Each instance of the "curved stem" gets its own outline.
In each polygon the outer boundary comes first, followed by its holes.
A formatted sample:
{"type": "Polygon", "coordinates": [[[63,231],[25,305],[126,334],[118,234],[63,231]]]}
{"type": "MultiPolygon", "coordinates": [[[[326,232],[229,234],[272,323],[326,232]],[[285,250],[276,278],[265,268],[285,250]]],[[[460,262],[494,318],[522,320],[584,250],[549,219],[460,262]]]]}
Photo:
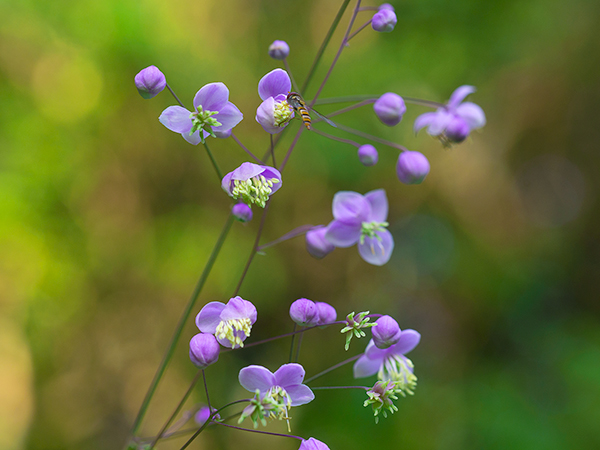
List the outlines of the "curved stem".
{"type": "Polygon", "coordinates": [[[362,25],[346,39],[349,41],[355,36],[362,30],[366,27],[371,24],[372,20],[373,19],[369,19],[367,22],[362,25]]]}
{"type": "Polygon", "coordinates": [[[204,145],[204,146],[211,162],[214,168],[219,179],[219,183],[223,178],[223,175],[219,168],[217,163],[215,159],[206,142],[205,140],[204,145]]]}
{"type": "Polygon", "coordinates": [[[303,225],[296,228],[285,234],[279,238],[275,240],[268,243],[262,245],[257,248],[257,252],[261,252],[265,249],[285,241],[290,239],[307,233],[311,229],[313,228],[313,225],[303,225]]]}
{"type": "Polygon", "coordinates": [[[307,384],[323,375],[324,375],[332,371],[361,357],[363,355],[361,352],[361,354],[354,356],[343,361],[311,377],[306,380],[304,380],[304,384],[307,384]]]}
{"type": "Polygon", "coordinates": [[[174,92],[167,82],[166,86],[175,99],[179,104],[181,106],[185,108],[184,104],[182,103],[178,97],[174,92]]]}
{"type": "Polygon", "coordinates": [[[294,325],[292,337],[290,346],[289,359],[288,363],[292,363],[293,353],[295,339],[296,333],[297,325],[295,322],[294,325]]]}
{"type": "Polygon", "coordinates": [[[181,316],[174,332],[172,336],[168,347],[149,387],[132,427],[131,435],[135,435],[139,428],[144,417],[150,402],[169,362],[173,355],[177,343],[181,335],[184,326],[195,304],[213,266],[234,220],[234,217],[230,214],[218,238],[200,277],[190,298],[181,316]]]}
{"type": "Polygon", "coordinates": [[[346,389],[360,389],[367,390],[371,389],[369,387],[361,386],[326,386],[322,387],[311,387],[310,389],[314,391],[315,390],[327,390],[346,389]]]}
{"type": "Polygon", "coordinates": [[[288,151],[285,156],[279,169],[280,172],[282,172],[294,148],[297,143],[300,136],[304,130],[305,129],[304,125],[301,125],[288,151]]]}
{"type": "Polygon", "coordinates": [[[245,146],[244,146],[234,133],[232,132],[231,136],[240,147],[252,158],[259,164],[263,165],[263,161],[257,157],[245,146]]]}
{"type": "Polygon", "coordinates": [[[358,148],[362,145],[354,141],[347,139],[338,137],[321,131],[316,129],[317,128],[313,128],[312,131],[316,132],[315,133],[323,136],[330,139],[344,143],[352,145],[358,148]]]}
{"type": "Polygon", "coordinates": [[[276,163],[274,151],[274,141],[273,136],[274,135],[270,134],[270,150],[272,159],[272,163],[274,168],[277,168],[276,163]]]}
{"type": "Polygon", "coordinates": [[[380,138],[376,136],[365,133],[343,125],[338,124],[338,128],[349,133],[362,137],[366,139],[386,145],[397,149],[401,151],[408,151],[407,148],[399,144],[380,138]]]}
{"type": "Polygon", "coordinates": [[[327,116],[330,117],[342,114],[358,108],[366,105],[375,103],[377,101],[377,97],[372,99],[367,99],[355,104],[339,110],[328,114],[327,116]]]}
{"type": "Polygon", "coordinates": [[[298,436],[278,433],[264,431],[244,428],[219,422],[217,422],[217,424],[223,426],[243,431],[246,431],[255,433],[264,434],[283,437],[294,438],[302,441],[304,440],[303,438],[298,436]]]}

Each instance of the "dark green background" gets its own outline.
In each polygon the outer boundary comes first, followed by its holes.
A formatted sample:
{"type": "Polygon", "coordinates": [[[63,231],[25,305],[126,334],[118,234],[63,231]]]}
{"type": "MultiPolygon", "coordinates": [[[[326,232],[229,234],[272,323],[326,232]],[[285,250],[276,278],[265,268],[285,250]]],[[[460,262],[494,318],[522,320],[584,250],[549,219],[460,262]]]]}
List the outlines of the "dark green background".
{"type": "MultiPolygon", "coordinates": [[[[409,449],[597,449],[600,445],[600,379],[598,173],[600,78],[600,3],[593,1],[419,1],[395,3],[399,23],[392,34],[378,34],[367,28],[349,43],[321,96],[394,93],[444,102],[456,87],[470,83],[479,89],[470,99],[484,108],[489,124],[464,143],[447,151],[423,131],[415,138],[411,122],[427,108],[410,106],[401,125],[390,129],[380,124],[368,106],[336,119],[342,123],[393,140],[427,155],[433,169],[422,186],[403,186],[395,177],[396,151],[379,145],[380,163],[371,169],[359,165],[354,148],[304,132],[285,172],[283,189],[273,198],[262,242],[273,240],[296,226],[329,222],[332,195],[339,190],[367,191],[385,187],[390,201],[390,228],[397,242],[391,262],[381,269],[362,262],[355,248],[339,249],[320,262],[307,256],[302,238],[286,242],[256,258],[240,294],[257,305],[258,317],[251,340],[289,331],[288,305],[299,296],[332,303],[341,315],[366,309],[395,316],[402,327],[421,331],[422,342],[410,355],[420,382],[415,396],[398,401],[399,411],[376,426],[360,391],[321,391],[313,403],[293,411],[293,433],[324,440],[332,450],[383,447],[409,449]]],[[[0,1],[0,449],[120,449],[171,333],[229,211],[231,202],[222,191],[202,147],[193,147],[156,121],[162,109],[174,103],[166,91],[148,102],[137,94],[132,79],[141,68],[157,64],[188,108],[196,91],[207,82],[222,81],[229,87],[231,99],[246,116],[234,131],[250,149],[262,155],[269,139],[254,120],[258,79],[279,65],[266,54],[272,40],[285,39],[292,49],[289,60],[295,78],[302,80],[341,1],[62,1],[0,1]]],[[[236,382],[238,369],[253,362],[275,369],[287,360],[288,340],[225,356],[207,371],[214,402],[223,403],[246,394],[236,382]]],[[[198,304],[228,299],[235,288],[258,225],[258,219],[245,226],[236,223],[198,304]]],[[[142,434],[155,433],[185,391],[195,372],[187,357],[187,341],[197,330],[190,319],[176,357],[147,415],[142,434]]],[[[339,331],[330,328],[305,336],[301,358],[309,376],[346,357],[339,331]]],[[[193,448],[297,449],[297,442],[220,429],[203,434],[193,448]]],[[[224,171],[231,171],[246,158],[233,141],[211,140],[210,145],[224,171]]],[[[342,37],[337,33],[306,96],[311,99],[342,37]]],[[[336,371],[313,385],[355,384],[349,368],[336,371]]],[[[367,343],[354,341],[349,354],[357,354],[367,343]]],[[[273,423],[268,429],[285,433],[284,423],[273,423]]],[[[179,448],[181,441],[169,441],[160,448],[179,448]]],[[[204,399],[198,388],[189,406],[204,399]]],[[[360,13],[358,25],[371,13],[360,13]]]]}

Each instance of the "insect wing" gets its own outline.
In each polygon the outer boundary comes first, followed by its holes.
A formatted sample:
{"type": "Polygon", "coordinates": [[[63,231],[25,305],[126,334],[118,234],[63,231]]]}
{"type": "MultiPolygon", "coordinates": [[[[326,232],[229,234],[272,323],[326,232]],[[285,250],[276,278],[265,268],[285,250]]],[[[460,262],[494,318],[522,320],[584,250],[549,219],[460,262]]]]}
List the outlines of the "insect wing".
{"type": "Polygon", "coordinates": [[[337,125],[332,121],[328,118],[317,111],[311,108],[310,111],[316,115],[319,119],[324,121],[330,125],[334,127],[337,127],[337,125]]]}

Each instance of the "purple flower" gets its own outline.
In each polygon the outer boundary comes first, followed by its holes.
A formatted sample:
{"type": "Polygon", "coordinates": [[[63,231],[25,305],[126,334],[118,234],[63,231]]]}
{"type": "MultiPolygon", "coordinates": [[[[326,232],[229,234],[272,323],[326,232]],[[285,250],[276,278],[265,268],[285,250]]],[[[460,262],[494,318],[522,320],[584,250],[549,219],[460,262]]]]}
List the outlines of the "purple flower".
{"type": "Polygon", "coordinates": [[[267,132],[271,134],[276,134],[282,131],[284,128],[294,116],[294,110],[287,102],[287,95],[291,89],[291,81],[287,72],[281,69],[275,69],[263,77],[259,82],[258,88],[259,96],[263,101],[257,110],[256,116],[256,120],[263,128],[267,132]]]}
{"type": "Polygon", "coordinates": [[[403,115],[406,111],[405,103],[401,96],[391,92],[389,92],[382,95],[374,104],[374,111],[382,123],[389,126],[396,126],[401,120],[403,115]]]}
{"type": "Polygon", "coordinates": [[[189,347],[189,355],[193,364],[200,369],[204,369],[218,360],[220,349],[218,342],[212,334],[200,333],[192,337],[189,347]]]}
{"type": "Polygon", "coordinates": [[[270,46],[268,52],[270,57],[277,60],[281,60],[285,59],[289,55],[290,49],[288,44],[284,41],[279,40],[275,40],[270,46]]]}
{"type": "Polygon", "coordinates": [[[305,237],[307,250],[311,256],[320,259],[324,257],[335,249],[335,246],[324,237],[327,230],[326,226],[320,225],[313,228],[307,232],[305,237]]]}
{"type": "Polygon", "coordinates": [[[380,8],[378,12],[374,14],[371,24],[373,30],[380,32],[392,32],[397,22],[397,18],[394,11],[392,9],[384,8],[380,8]]]}
{"type": "Polygon", "coordinates": [[[378,8],[379,11],[383,9],[387,9],[393,11],[395,11],[395,9],[391,4],[387,3],[382,3],[378,8]]]}
{"type": "Polygon", "coordinates": [[[227,132],[239,123],[244,116],[235,105],[228,100],[229,90],[224,84],[220,83],[210,83],[201,88],[196,94],[193,101],[194,111],[192,112],[180,106],[171,106],[165,109],[159,118],[160,122],[170,130],[182,134],[185,140],[194,145],[205,141],[206,137],[211,136],[216,137],[217,132],[221,135],[227,132]]]}
{"type": "Polygon", "coordinates": [[[235,199],[240,199],[247,204],[254,203],[263,208],[270,196],[280,188],[282,184],[281,174],[278,170],[268,166],[263,166],[255,164],[249,162],[245,162],[238,168],[224,176],[222,183],[222,189],[235,199]]]}
{"type": "Polygon", "coordinates": [[[268,396],[281,399],[288,407],[304,405],[314,399],[314,395],[310,388],[302,383],[305,375],[305,371],[301,365],[296,363],[283,364],[274,374],[263,366],[253,365],[241,369],[239,373],[239,383],[246,389],[251,392],[259,391],[261,397],[268,396]]]}
{"type": "MultiPolygon", "coordinates": [[[[211,409],[206,405],[202,405],[199,409],[194,416],[194,421],[199,425],[203,425],[209,418],[211,414],[211,409]]],[[[216,420],[220,419],[220,415],[216,414],[213,419],[213,420],[218,419],[216,420]]],[[[214,408],[212,408],[212,412],[218,411],[214,408]]]]}
{"type": "Polygon", "coordinates": [[[426,157],[422,153],[414,151],[404,151],[399,156],[396,167],[397,176],[400,181],[406,184],[420,184],[428,174],[430,170],[430,165],[426,157]]]}
{"type": "Polygon", "coordinates": [[[156,66],[152,65],[140,71],[135,77],[134,81],[140,95],[145,99],[149,99],[154,97],[164,89],[166,85],[166,79],[164,75],[156,66]]]}
{"type": "Polygon", "coordinates": [[[338,192],[333,199],[333,212],[334,220],[329,224],[325,235],[326,239],[336,247],[349,247],[357,243],[360,256],[368,263],[376,265],[382,265],[389,261],[394,246],[394,242],[390,232],[385,228],[389,225],[386,221],[388,212],[388,203],[385,191],[379,188],[364,195],[349,191],[338,192]]]}
{"type": "Polygon", "coordinates": [[[445,106],[438,108],[436,112],[425,113],[417,117],[414,124],[415,133],[424,127],[428,125],[428,133],[433,136],[439,136],[444,144],[458,143],[465,139],[469,134],[471,130],[485,126],[486,120],[485,115],[480,106],[470,102],[462,102],[467,96],[477,90],[472,86],[465,85],[456,89],[445,106]]]}
{"type": "Polygon", "coordinates": [[[358,156],[361,163],[365,166],[371,166],[375,165],[378,161],[378,153],[376,149],[372,144],[366,144],[359,147],[358,152],[358,156]]]}
{"type": "Polygon", "coordinates": [[[364,353],[357,361],[354,366],[353,370],[355,378],[361,378],[370,376],[377,373],[380,381],[390,380],[396,383],[398,388],[410,392],[416,385],[416,378],[413,373],[413,363],[403,355],[416,347],[420,339],[420,334],[414,330],[409,329],[401,332],[401,336],[397,343],[385,349],[379,349],[375,344],[373,340],[370,341],[364,353]]]}
{"type": "Polygon", "coordinates": [[[252,220],[253,215],[252,211],[250,207],[244,203],[241,202],[236,204],[232,208],[232,214],[238,221],[243,222],[247,222],[252,220]]]}
{"type": "Polygon", "coordinates": [[[230,299],[226,305],[224,303],[215,301],[205,305],[196,317],[195,321],[197,326],[202,333],[214,334],[220,344],[229,348],[236,348],[243,347],[243,341],[250,336],[251,329],[257,318],[257,311],[252,303],[237,296],[230,299]]]}
{"type": "Polygon", "coordinates": [[[382,349],[388,348],[398,342],[401,336],[401,331],[397,321],[388,315],[383,315],[376,322],[377,325],[371,328],[374,342],[377,348],[382,349]]]}
{"type": "Polygon", "coordinates": [[[322,325],[334,322],[337,320],[337,313],[334,307],[324,302],[315,302],[318,312],[318,320],[317,325],[322,325]]]}
{"type": "Polygon", "coordinates": [[[297,324],[301,326],[305,326],[309,327],[317,324],[319,319],[318,312],[317,308],[314,302],[310,300],[305,298],[301,298],[293,302],[291,306],[289,311],[291,319],[297,324]]]}
{"type": "Polygon", "coordinates": [[[299,448],[299,450],[330,450],[328,446],[324,443],[312,437],[307,440],[303,440],[299,448]]]}

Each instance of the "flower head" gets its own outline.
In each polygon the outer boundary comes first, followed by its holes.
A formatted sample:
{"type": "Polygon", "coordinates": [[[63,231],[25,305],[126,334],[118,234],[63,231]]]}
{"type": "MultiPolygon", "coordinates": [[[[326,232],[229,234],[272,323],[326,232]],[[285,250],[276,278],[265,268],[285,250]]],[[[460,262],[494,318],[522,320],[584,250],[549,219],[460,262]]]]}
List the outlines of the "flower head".
{"type": "Polygon", "coordinates": [[[257,110],[256,116],[256,120],[263,128],[267,132],[271,134],[276,134],[282,131],[284,127],[288,125],[289,121],[294,117],[294,109],[287,103],[287,95],[291,89],[291,81],[287,72],[281,69],[275,69],[263,77],[259,82],[258,88],[259,96],[263,101],[257,110]]]}
{"type": "Polygon", "coordinates": [[[383,315],[376,321],[376,325],[371,329],[374,343],[378,348],[383,349],[388,348],[398,342],[401,336],[401,331],[397,321],[387,315],[383,315]]]}
{"type": "Polygon", "coordinates": [[[159,118],[160,122],[170,130],[182,134],[185,140],[194,145],[204,141],[209,136],[217,137],[215,133],[225,134],[242,120],[243,115],[235,105],[228,100],[229,90],[224,84],[220,83],[210,83],[201,88],[196,94],[193,101],[194,111],[192,112],[180,106],[171,106],[165,109],[159,118]]]}
{"type": "Polygon", "coordinates": [[[334,219],[328,226],[324,237],[336,247],[349,247],[358,243],[359,254],[366,262],[376,265],[382,265],[389,261],[394,246],[394,242],[391,233],[385,228],[389,225],[386,221],[388,212],[388,203],[385,191],[380,189],[369,192],[363,196],[355,192],[347,191],[338,192],[333,198],[333,213],[334,219]]]}
{"type": "Polygon", "coordinates": [[[420,184],[428,174],[430,170],[430,165],[428,160],[422,153],[414,151],[404,151],[399,156],[396,167],[397,176],[400,181],[406,184],[420,184]]]}
{"type": "Polygon", "coordinates": [[[402,391],[396,388],[396,383],[390,380],[385,381],[377,381],[373,387],[367,391],[367,395],[369,398],[364,402],[363,406],[372,405],[375,419],[375,423],[378,423],[380,413],[387,418],[387,412],[393,413],[398,410],[393,401],[398,399],[396,393],[402,394],[402,391]]]}
{"type": "Polygon", "coordinates": [[[220,349],[220,347],[214,335],[205,333],[196,334],[191,340],[189,347],[189,355],[193,364],[200,369],[204,369],[218,360],[220,349]]]}
{"type": "Polygon", "coordinates": [[[285,59],[289,55],[290,49],[288,44],[284,41],[279,40],[275,40],[269,47],[269,56],[274,59],[281,60],[285,59]]]}
{"type": "Polygon", "coordinates": [[[376,149],[372,144],[366,144],[359,147],[358,152],[358,156],[361,163],[365,166],[371,166],[375,165],[378,161],[378,153],[376,149]]]}
{"type": "Polygon", "coordinates": [[[278,170],[268,166],[263,166],[247,162],[245,162],[238,168],[224,176],[222,183],[222,189],[235,199],[242,199],[246,204],[254,203],[261,207],[264,207],[269,197],[281,187],[282,183],[281,175],[278,170]]]}
{"type": "Polygon", "coordinates": [[[389,126],[396,126],[401,120],[403,115],[406,111],[405,103],[401,96],[391,92],[389,92],[382,95],[374,104],[374,111],[381,122],[389,126]]]}
{"type": "Polygon", "coordinates": [[[134,81],[140,95],[145,99],[149,99],[154,97],[164,89],[166,85],[166,79],[164,75],[156,66],[152,65],[140,71],[135,77],[134,81]]]}
{"type": "Polygon", "coordinates": [[[324,443],[312,437],[307,440],[303,440],[299,448],[299,450],[330,450],[328,446],[324,443]]]}
{"type": "Polygon", "coordinates": [[[319,259],[321,259],[334,250],[335,246],[324,237],[327,230],[326,226],[320,225],[313,228],[307,232],[305,237],[307,250],[312,257],[319,259]]]}
{"type": "Polygon", "coordinates": [[[429,135],[438,136],[445,146],[454,143],[459,143],[467,137],[473,129],[476,129],[484,126],[486,122],[485,114],[479,106],[470,102],[463,102],[464,98],[477,90],[472,86],[464,85],[456,89],[445,106],[438,108],[436,112],[425,113],[417,117],[414,124],[415,133],[427,126],[429,135]]]}
{"type": "Polygon", "coordinates": [[[417,378],[413,373],[413,363],[404,354],[414,349],[419,342],[420,338],[420,334],[414,330],[409,329],[401,332],[401,336],[397,343],[385,349],[381,349],[376,346],[373,340],[370,341],[364,353],[356,362],[353,369],[355,378],[361,378],[370,376],[377,373],[379,381],[385,381],[390,380],[396,383],[396,387],[402,391],[412,394],[415,387],[417,378]]]}
{"type": "Polygon", "coordinates": [[[253,214],[251,208],[246,204],[242,202],[239,202],[232,207],[232,214],[238,221],[243,222],[247,222],[252,220],[253,214]]]}
{"type": "Polygon", "coordinates": [[[220,302],[211,302],[205,305],[196,317],[195,323],[202,333],[208,333],[214,335],[219,343],[224,346],[230,348],[236,348],[243,347],[243,341],[250,336],[251,329],[257,318],[257,313],[256,309],[252,303],[237,296],[230,299],[227,304],[220,302]]]}
{"type": "Polygon", "coordinates": [[[289,311],[291,319],[298,325],[307,327],[315,325],[318,323],[318,311],[316,306],[314,302],[310,300],[305,298],[301,298],[293,302],[291,306],[289,311]]]}
{"type": "Polygon", "coordinates": [[[392,32],[397,22],[397,18],[395,12],[387,7],[383,8],[380,7],[377,13],[375,13],[372,19],[371,25],[374,30],[380,32],[392,32]]]}

